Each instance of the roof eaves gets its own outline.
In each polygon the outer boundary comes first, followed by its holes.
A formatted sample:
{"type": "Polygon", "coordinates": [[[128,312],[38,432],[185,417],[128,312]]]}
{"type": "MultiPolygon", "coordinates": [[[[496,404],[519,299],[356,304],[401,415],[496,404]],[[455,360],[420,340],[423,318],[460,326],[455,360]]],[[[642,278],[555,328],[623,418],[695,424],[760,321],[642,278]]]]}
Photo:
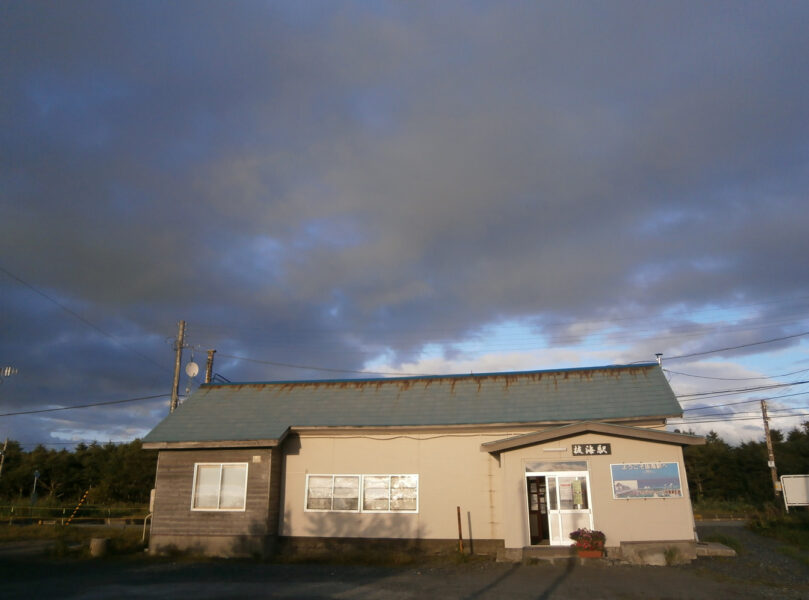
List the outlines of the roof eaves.
{"type": "Polygon", "coordinates": [[[481,452],[496,453],[554,440],[570,437],[584,433],[601,433],[606,435],[680,445],[705,445],[705,439],[700,436],[662,431],[651,429],[608,423],[587,421],[575,423],[541,431],[510,437],[481,444],[481,452]]]}

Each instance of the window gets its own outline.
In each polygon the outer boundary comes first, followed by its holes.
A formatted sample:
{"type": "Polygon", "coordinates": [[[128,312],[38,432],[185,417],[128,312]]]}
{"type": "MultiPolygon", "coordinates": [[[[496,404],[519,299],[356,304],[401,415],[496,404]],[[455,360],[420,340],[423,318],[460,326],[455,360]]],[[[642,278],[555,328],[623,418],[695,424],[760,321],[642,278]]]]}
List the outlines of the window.
{"type": "Polygon", "coordinates": [[[192,510],[212,510],[235,511],[244,510],[245,506],[247,471],[247,463],[197,463],[195,467],[192,503],[192,510]]]}
{"type": "Polygon", "coordinates": [[[308,491],[307,496],[306,509],[316,511],[357,511],[359,504],[359,483],[360,477],[356,475],[312,475],[307,478],[308,491]]]}
{"type": "Polygon", "coordinates": [[[306,509],[308,511],[375,512],[418,512],[418,475],[307,475],[306,509]]]}

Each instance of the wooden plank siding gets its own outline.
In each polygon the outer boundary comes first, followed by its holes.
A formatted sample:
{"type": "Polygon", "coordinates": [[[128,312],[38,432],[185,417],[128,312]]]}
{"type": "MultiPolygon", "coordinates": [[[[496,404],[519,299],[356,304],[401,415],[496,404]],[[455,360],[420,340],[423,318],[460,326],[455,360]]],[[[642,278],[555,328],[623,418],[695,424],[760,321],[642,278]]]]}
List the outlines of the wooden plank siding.
{"type": "Polygon", "coordinates": [[[268,448],[187,450],[160,451],[158,461],[154,512],[151,536],[153,547],[169,544],[182,548],[184,537],[194,538],[196,547],[204,537],[221,538],[264,538],[277,535],[278,526],[278,500],[280,481],[280,450],[268,448]],[[195,463],[247,463],[248,468],[245,507],[244,511],[200,511],[191,509],[195,463]]]}

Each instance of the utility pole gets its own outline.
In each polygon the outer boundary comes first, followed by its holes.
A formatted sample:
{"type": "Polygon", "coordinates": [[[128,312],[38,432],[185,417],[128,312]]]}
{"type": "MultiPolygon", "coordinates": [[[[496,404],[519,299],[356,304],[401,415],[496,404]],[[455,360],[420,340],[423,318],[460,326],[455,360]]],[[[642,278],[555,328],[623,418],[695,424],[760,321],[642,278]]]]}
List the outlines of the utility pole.
{"type": "Polygon", "coordinates": [[[0,454],[0,477],[2,474],[2,470],[8,443],[8,439],[6,436],[2,451],[0,454]]]}
{"type": "Polygon", "coordinates": [[[207,352],[207,360],[205,376],[204,383],[210,383],[212,378],[214,355],[216,351],[215,349],[209,349],[207,352]]]}
{"type": "Polygon", "coordinates": [[[172,391],[170,409],[170,413],[173,413],[178,404],[180,377],[180,372],[182,357],[182,350],[184,346],[184,342],[185,328],[186,324],[184,320],[180,320],[179,325],[178,334],[175,346],[176,355],[175,362],[174,377],[172,391]]]}
{"type": "Polygon", "coordinates": [[[767,410],[767,405],[765,400],[761,400],[761,407],[763,419],[766,445],[768,453],[768,465],[770,469],[774,492],[776,499],[778,499],[781,492],[778,480],[773,448],[768,421],[767,410]]]}

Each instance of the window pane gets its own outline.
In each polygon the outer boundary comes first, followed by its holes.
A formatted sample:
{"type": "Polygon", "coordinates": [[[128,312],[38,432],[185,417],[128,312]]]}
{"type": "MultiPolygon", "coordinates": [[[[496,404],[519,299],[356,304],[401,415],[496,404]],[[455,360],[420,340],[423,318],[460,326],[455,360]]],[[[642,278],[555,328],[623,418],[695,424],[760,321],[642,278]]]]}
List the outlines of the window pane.
{"type": "Polygon", "coordinates": [[[314,510],[327,510],[331,509],[332,488],[333,476],[310,476],[308,479],[307,509],[314,510]]]}
{"type": "Polygon", "coordinates": [[[385,511],[389,509],[389,488],[390,478],[387,476],[366,476],[364,479],[363,502],[363,510],[374,511],[385,511]]]}
{"type": "Polygon", "coordinates": [[[417,509],[418,481],[417,476],[411,475],[403,476],[391,476],[391,491],[390,510],[408,511],[417,509]]]}
{"type": "Polygon", "coordinates": [[[390,509],[396,511],[396,510],[403,511],[413,511],[417,509],[417,497],[414,491],[407,495],[403,495],[393,496],[391,499],[390,509]]]}
{"type": "Polygon", "coordinates": [[[560,509],[567,510],[583,510],[587,509],[587,500],[586,477],[560,477],[558,480],[560,504],[560,509]]]}
{"type": "Polygon", "coordinates": [[[222,468],[222,480],[219,507],[223,509],[243,509],[245,496],[246,474],[247,470],[246,465],[224,465],[222,468]]]}
{"type": "Polygon", "coordinates": [[[194,497],[193,508],[214,509],[218,508],[218,496],[220,473],[220,465],[197,465],[196,488],[194,492],[194,497]]]}
{"type": "Polygon", "coordinates": [[[307,509],[312,510],[331,510],[331,498],[309,498],[307,502],[307,509]]]}
{"type": "Polygon", "coordinates": [[[556,489],[557,477],[547,477],[548,497],[548,508],[551,510],[557,510],[557,493],[556,489]]]}
{"type": "Polygon", "coordinates": [[[577,509],[588,509],[587,482],[585,477],[579,477],[574,479],[573,484],[574,506],[577,509]]]}
{"type": "Polygon", "coordinates": [[[334,479],[334,491],[333,510],[357,510],[359,505],[359,476],[336,476],[334,479]]]}

